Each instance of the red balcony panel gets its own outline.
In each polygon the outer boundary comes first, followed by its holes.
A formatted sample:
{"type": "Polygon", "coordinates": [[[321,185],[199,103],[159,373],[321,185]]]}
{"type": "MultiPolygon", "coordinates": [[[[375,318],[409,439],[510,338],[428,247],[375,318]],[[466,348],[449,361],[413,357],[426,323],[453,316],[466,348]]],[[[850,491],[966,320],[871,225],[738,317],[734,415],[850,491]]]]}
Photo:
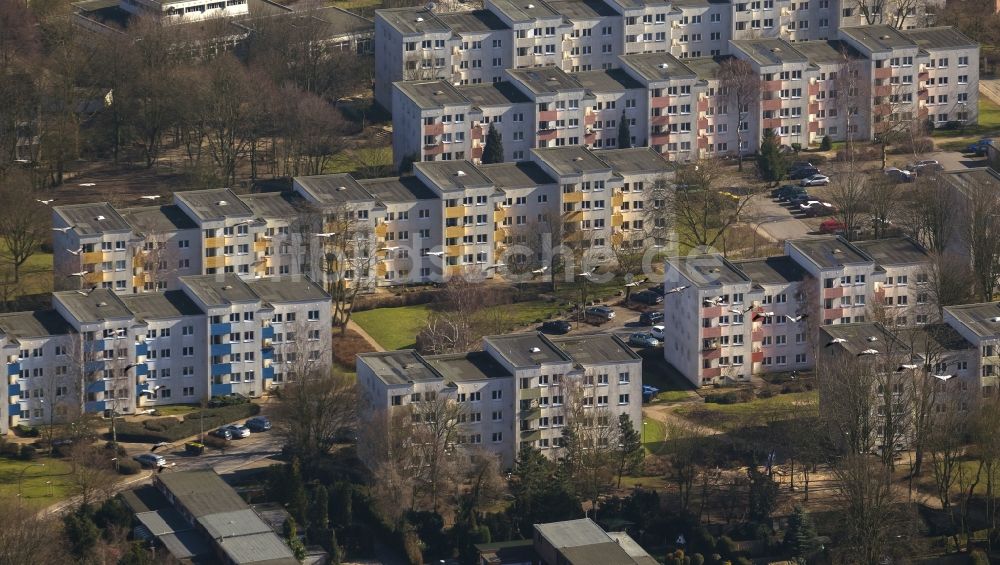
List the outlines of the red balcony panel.
{"type": "Polygon", "coordinates": [[[665,115],[659,116],[652,116],[650,119],[650,125],[665,125],[669,123],[669,116],[665,115]]]}
{"type": "Polygon", "coordinates": [[[483,154],[483,148],[481,147],[475,147],[471,149],[472,158],[477,159],[481,159],[483,154]]]}
{"type": "Polygon", "coordinates": [[[808,90],[808,94],[813,95],[817,95],[820,91],[820,85],[817,83],[813,83],[809,85],[808,90]]]}
{"type": "Polygon", "coordinates": [[[440,145],[426,146],[424,148],[424,154],[429,155],[435,155],[440,154],[444,152],[444,148],[443,144],[438,144],[440,145]]]}
{"type": "Polygon", "coordinates": [[[763,359],[764,355],[763,351],[755,351],[751,353],[751,358],[752,362],[757,363],[761,362],[763,359]]]}
{"type": "Polygon", "coordinates": [[[558,134],[557,130],[540,130],[537,134],[537,138],[540,140],[545,141],[556,139],[558,134]]]}
{"type": "Polygon", "coordinates": [[[557,118],[557,112],[554,110],[547,111],[538,111],[537,121],[555,121],[557,118]]]}
{"type": "Polygon", "coordinates": [[[774,99],[761,100],[761,109],[766,111],[767,110],[777,110],[781,108],[782,99],[778,98],[772,98],[774,99]]]}
{"type": "Polygon", "coordinates": [[[703,136],[700,136],[697,141],[697,145],[699,149],[707,149],[709,145],[709,141],[707,137],[703,136]]]}
{"type": "Polygon", "coordinates": [[[774,118],[772,119],[766,119],[762,120],[762,127],[765,129],[778,129],[781,125],[781,118],[774,118]]]}
{"type": "Polygon", "coordinates": [[[823,298],[838,298],[844,296],[846,293],[846,288],[841,286],[830,288],[823,288],[823,298]]]}
{"type": "Polygon", "coordinates": [[[596,121],[596,114],[592,113],[589,113],[585,115],[584,121],[585,125],[593,125],[596,121]]]}
{"type": "Polygon", "coordinates": [[[708,307],[704,307],[702,311],[702,317],[717,317],[723,315],[726,308],[722,306],[710,306],[708,307]]]}
{"type": "Polygon", "coordinates": [[[761,81],[761,92],[772,92],[781,90],[782,84],[781,80],[774,80],[770,81],[761,81]]]}
{"type": "Polygon", "coordinates": [[[669,133],[653,133],[650,137],[650,143],[655,145],[659,145],[667,143],[669,139],[669,133]]]}
{"type": "Polygon", "coordinates": [[[650,103],[651,108],[666,108],[669,104],[669,98],[666,96],[659,97],[655,97],[651,98],[650,103]]]}
{"type": "Polygon", "coordinates": [[[764,332],[762,328],[758,329],[754,329],[751,333],[751,342],[761,342],[764,336],[764,332]]]}
{"type": "Polygon", "coordinates": [[[831,309],[824,309],[824,318],[829,319],[836,320],[843,316],[844,312],[843,308],[835,308],[831,309]]]}
{"type": "Polygon", "coordinates": [[[444,129],[444,124],[439,122],[434,124],[424,126],[424,135],[439,135],[443,133],[444,129]]]}
{"type": "Polygon", "coordinates": [[[892,74],[892,67],[884,67],[882,68],[877,68],[873,70],[873,78],[878,79],[888,79],[892,74]]]}
{"type": "Polygon", "coordinates": [[[713,349],[706,349],[702,350],[702,359],[716,359],[720,357],[722,352],[720,348],[717,347],[713,349]]]}
{"type": "Polygon", "coordinates": [[[701,369],[701,378],[716,378],[721,376],[722,367],[715,367],[713,368],[701,369]]]}
{"type": "Polygon", "coordinates": [[[702,130],[706,130],[708,127],[708,119],[706,118],[699,118],[697,125],[698,129],[702,130]]]}
{"type": "Polygon", "coordinates": [[[810,103],[808,106],[808,112],[811,114],[817,114],[819,110],[819,104],[817,103],[810,103]]]}
{"type": "Polygon", "coordinates": [[[708,111],[709,105],[709,101],[707,98],[703,98],[698,101],[697,105],[697,109],[699,113],[708,111]]]}
{"type": "Polygon", "coordinates": [[[811,120],[808,125],[808,131],[813,133],[818,132],[819,127],[819,123],[813,120],[811,120]]]}
{"type": "Polygon", "coordinates": [[[715,326],[708,328],[702,328],[702,338],[716,338],[722,336],[722,326],[715,326]]]}

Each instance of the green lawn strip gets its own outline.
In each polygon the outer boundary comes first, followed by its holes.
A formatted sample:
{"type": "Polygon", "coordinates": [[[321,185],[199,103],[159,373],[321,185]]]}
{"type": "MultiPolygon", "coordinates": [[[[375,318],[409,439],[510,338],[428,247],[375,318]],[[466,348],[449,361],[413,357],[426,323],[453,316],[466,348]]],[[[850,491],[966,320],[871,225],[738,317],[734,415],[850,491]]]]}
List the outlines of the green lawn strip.
{"type": "Polygon", "coordinates": [[[758,425],[776,420],[805,417],[818,414],[818,392],[807,392],[776,395],[770,398],[758,399],[750,402],[724,405],[724,404],[705,403],[679,407],[675,413],[700,425],[726,431],[749,425],[758,425]]]}
{"type": "Polygon", "coordinates": [[[961,150],[970,143],[977,140],[983,136],[1000,134],[1000,106],[985,96],[979,96],[979,110],[977,123],[954,129],[937,129],[932,132],[932,137],[939,140],[948,138],[947,142],[937,141],[937,149],[952,150],[961,150]]]}
{"type": "Polygon", "coordinates": [[[175,405],[156,406],[157,416],[183,416],[200,408],[198,405],[180,404],[175,405]]]}
{"type": "Polygon", "coordinates": [[[64,499],[71,494],[70,465],[62,460],[45,457],[40,457],[31,462],[0,458],[0,496],[14,499],[18,494],[18,476],[23,476],[21,483],[21,494],[25,505],[32,508],[42,508],[64,499]]]}
{"type": "Polygon", "coordinates": [[[425,325],[429,311],[429,305],[415,305],[400,307],[375,309],[354,313],[351,318],[383,347],[388,350],[411,348],[415,346],[415,339],[417,334],[425,325]]]}
{"type": "Polygon", "coordinates": [[[648,453],[657,454],[662,454],[665,445],[666,431],[666,425],[662,422],[649,417],[644,416],[642,427],[642,436],[643,444],[648,453]]]}

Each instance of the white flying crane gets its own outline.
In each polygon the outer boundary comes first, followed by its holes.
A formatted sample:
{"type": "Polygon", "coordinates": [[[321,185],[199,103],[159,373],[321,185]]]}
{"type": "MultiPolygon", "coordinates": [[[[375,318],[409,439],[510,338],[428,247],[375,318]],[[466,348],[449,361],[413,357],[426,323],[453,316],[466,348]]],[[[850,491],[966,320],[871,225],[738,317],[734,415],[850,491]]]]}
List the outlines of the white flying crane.
{"type": "Polygon", "coordinates": [[[144,195],[139,198],[146,200],[155,200],[161,198],[161,195],[144,195]]]}
{"type": "Polygon", "coordinates": [[[842,338],[834,338],[828,343],[827,343],[825,347],[829,347],[836,344],[841,343],[846,343],[847,341],[846,339],[842,338]]]}
{"type": "Polygon", "coordinates": [[[44,205],[48,205],[52,203],[55,199],[36,199],[36,201],[44,205]]]}
{"type": "Polygon", "coordinates": [[[681,292],[687,288],[688,288],[688,285],[683,285],[671,289],[665,292],[665,294],[670,294],[677,293],[681,292]]]}
{"type": "Polygon", "coordinates": [[[57,231],[63,233],[67,233],[71,230],[75,228],[75,226],[69,226],[65,227],[56,227],[52,228],[53,231],[57,231]]]}
{"type": "Polygon", "coordinates": [[[878,355],[879,351],[875,349],[866,349],[857,354],[859,356],[878,355]]]}

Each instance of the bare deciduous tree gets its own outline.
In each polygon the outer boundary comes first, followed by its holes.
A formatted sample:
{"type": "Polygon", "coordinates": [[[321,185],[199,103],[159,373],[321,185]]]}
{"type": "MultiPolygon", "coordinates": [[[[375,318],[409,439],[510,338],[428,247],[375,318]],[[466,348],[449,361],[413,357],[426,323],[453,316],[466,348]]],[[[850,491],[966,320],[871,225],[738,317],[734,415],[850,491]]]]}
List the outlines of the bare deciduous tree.
{"type": "Polygon", "coordinates": [[[752,194],[733,194],[723,189],[720,185],[723,175],[722,167],[717,161],[708,160],[679,167],[675,177],[677,186],[666,206],[673,211],[680,242],[685,243],[692,247],[715,247],[718,242],[724,238],[727,230],[740,221],[741,215],[749,210],[752,194]]]}
{"type": "Polygon", "coordinates": [[[33,190],[30,182],[25,174],[12,172],[4,177],[0,177],[0,197],[5,203],[0,213],[0,237],[3,241],[0,253],[12,269],[15,283],[20,281],[21,268],[38,250],[42,243],[46,241],[49,235],[47,208],[37,201],[40,195],[33,190]]]}
{"type": "Polygon", "coordinates": [[[965,195],[967,199],[964,240],[969,249],[977,296],[980,301],[991,301],[996,289],[998,276],[1000,276],[1000,200],[987,185],[970,184],[965,195]]]}
{"type": "Polygon", "coordinates": [[[749,113],[761,96],[761,80],[759,75],[747,60],[731,57],[724,60],[720,65],[717,76],[722,90],[728,102],[734,106],[739,118],[736,130],[738,151],[738,170],[743,171],[744,131],[742,124],[749,113]]]}

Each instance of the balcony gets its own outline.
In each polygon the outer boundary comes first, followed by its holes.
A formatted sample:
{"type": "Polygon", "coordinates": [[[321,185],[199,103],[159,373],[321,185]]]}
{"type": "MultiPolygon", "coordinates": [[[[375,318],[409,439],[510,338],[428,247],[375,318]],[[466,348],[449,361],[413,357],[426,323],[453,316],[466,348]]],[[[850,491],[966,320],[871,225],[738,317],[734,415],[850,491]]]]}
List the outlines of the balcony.
{"type": "Polygon", "coordinates": [[[654,97],[650,99],[650,108],[666,108],[669,104],[669,98],[666,96],[662,96],[660,97],[654,97]]]}
{"type": "Polygon", "coordinates": [[[611,221],[612,227],[620,227],[623,222],[623,215],[620,213],[613,213],[611,217],[611,221]]]}
{"type": "Polygon", "coordinates": [[[445,237],[450,238],[454,237],[455,238],[462,237],[465,232],[465,226],[450,226],[445,228],[445,237]]]}
{"type": "Polygon", "coordinates": [[[224,375],[231,373],[231,363],[218,363],[216,364],[212,364],[211,369],[211,375],[212,377],[224,375]]]}
{"type": "Polygon", "coordinates": [[[204,268],[219,268],[225,266],[225,256],[217,255],[218,256],[204,257],[204,268]]]}
{"type": "Polygon", "coordinates": [[[703,349],[702,354],[702,359],[716,359],[722,356],[721,355],[722,351],[717,346],[709,349],[703,349]]]}
{"type": "Polygon", "coordinates": [[[91,401],[85,403],[85,413],[101,413],[105,411],[108,407],[108,403],[103,400],[99,401],[91,401]]]}
{"type": "Polygon", "coordinates": [[[262,240],[253,242],[253,252],[261,253],[265,251],[268,244],[268,241],[262,240]]]}
{"type": "Polygon", "coordinates": [[[825,288],[823,290],[823,298],[838,298],[843,296],[846,294],[845,287],[841,287],[837,286],[839,287],[825,288]]]}
{"type": "Polygon", "coordinates": [[[519,389],[519,395],[520,399],[527,400],[536,400],[541,397],[541,389],[537,387],[531,387],[533,388],[519,389]]]}
{"type": "Polygon", "coordinates": [[[892,73],[892,67],[884,67],[882,68],[877,68],[873,69],[873,79],[887,79],[891,77],[892,73]]]}
{"type": "Polygon", "coordinates": [[[274,368],[270,366],[262,368],[262,378],[265,380],[273,380],[274,376],[274,368]]]}
{"type": "Polygon", "coordinates": [[[722,333],[722,326],[714,326],[707,328],[702,328],[701,334],[703,338],[716,338],[721,337],[722,333]]]}
{"type": "Polygon", "coordinates": [[[773,98],[771,99],[766,99],[761,101],[761,109],[764,111],[775,111],[781,109],[782,100],[779,98],[773,98]]]}
{"type": "Polygon", "coordinates": [[[424,125],[423,130],[424,135],[441,135],[444,131],[444,127],[443,123],[439,122],[434,124],[428,125],[424,125]]]}
{"type": "Polygon", "coordinates": [[[519,411],[519,418],[523,420],[538,419],[541,415],[541,407],[535,407],[519,411]]]}
{"type": "Polygon", "coordinates": [[[537,441],[541,439],[541,431],[537,429],[530,429],[528,430],[522,430],[520,440],[523,442],[532,442],[537,441]]]}
{"type": "Polygon", "coordinates": [[[214,323],[210,325],[210,335],[214,336],[221,335],[229,334],[231,331],[231,324],[227,323],[214,323]]]}
{"type": "Polygon", "coordinates": [[[100,251],[96,251],[94,252],[83,253],[81,257],[81,262],[84,264],[94,264],[103,262],[104,253],[100,251]]]}
{"type": "Polygon", "coordinates": [[[261,337],[264,339],[274,339],[275,331],[273,327],[269,325],[262,328],[261,333],[261,337]]]}
{"type": "Polygon", "coordinates": [[[19,375],[21,368],[20,362],[18,362],[8,364],[8,368],[7,373],[9,375],[19,375]]]}
{"type": "Polygon", "coordinates": [[[213,383],[211,387],[211,396],[222,396],[232,394],[233,390],[233,387],[231,383],[219,384],[215,384],[213,383]]]}
{"type": "Polygon", "coordinates": [[[537,114],[537,119],[539,122],[546,121],[555,121],[558,116],[557,112],[554,110],[547,111],[539,111],[537,114]]]}
{"type": "Polygon", "coordinates": [[[273,360],[274,356],[274,348],[269,345],[263,345],[261,353],[261,358],[266,361],[273,360]]]}
{"type": "Polygon", "coordinates": [[[563,193],[562,195],[562,199],[564,203],[578,203],[583,201],[584,196],[583,192],[579,191],[573,191],[575,192],[563,193]]]}
{"type": "Polygon", "coordinates": [[[210,348],[211,354],[212,356],[221,355],[229,355],[232,351],[232,343],[222,343],[220,344],[212,344],[210,348]]]}
{"type": "Polygon", "coordinates": [[[376,237],[383,238],[388,234],[388,225],[384,223],[380,223],[374,228],[374,233],[376,237]]]}
{"type": "Polygon", "coordinates": [[[447,219],[460,218],[465,215],[466,209],[464,206],[452,206],[445,208],[445,218],[447,219]]]}
{"type": "Polygon", "coordinates": [[[20,386],[17,382],[12,384],[8,385],[8,395],[11,397],[19,397],[21,390],[20,386]]]}
{"type": "Polygon", "coordinates": [[[757,363],[762,362],[764,354],[763,351],[753,351],[751,354],[751,360],[753,363],[757,363]]]}
{"type": "Polygon", "coordinates": [[[433,155],[442,154],[444,151],[444,145],[430,145],[424,147],[424,154],[429,155],[433,155]]]}
{"type": "Polygon", "coordinates": [[[783,83],[779,80],[772,80],[770,81],[761,81],[760,86],[761,92],[773,92],[780,91],[783,83]]]}
{"type": "Polygon", "coordinates": [[[147,375],[149,371],[147,363],[138,363],[135,367],[135,374],[138,376],[142,376],[147,375]]]}
{"type": "Polygon", "coordinates": [[[211,237],[209,238],[205,238],[204,243],[204,248],[213,248],[222,247],[224,244],[224,237],[211,237]]]}
{"type": "Polygon", "coordinates": [[[655,133],[651,134],[650,139],[650,143],[653,145],[663,145],[668,143],[669,137],[669,133],[665,132],[660,133],[655,133]]]}
{"type": "Polygon", "coordinates": [[[109,382],[103,379],[100,379],[90,383],[86,387],[86,392],[91,393],[103,392],[108,390],[108,386],[109,382]]]}
{"type": "Polygon", "coordinates": [[[549,129],[547,130],[539,130],[536,136],[540,141],[550,141],[556,139],[558,136],[558,131],[554,129],[549,129]]]}
{"type": "Polygon", "coordinates": [[[669,115],[661,115],[659,116],[650,116],[650,124],[653,126],[661,126],[669,124],[669,115]]]}
{"type": "Polygon", "coordinates": [[[137,343],[135,347],[135,352],[136,356],[148,356],[148,344],[144,343],[137,343]]]}
{"type": "Polygon", "coordinates": [[[612,197],[612,205],[616,210],[622,206],[624,199],[624,195],[620,192],[616,192],[612,197]]]}

